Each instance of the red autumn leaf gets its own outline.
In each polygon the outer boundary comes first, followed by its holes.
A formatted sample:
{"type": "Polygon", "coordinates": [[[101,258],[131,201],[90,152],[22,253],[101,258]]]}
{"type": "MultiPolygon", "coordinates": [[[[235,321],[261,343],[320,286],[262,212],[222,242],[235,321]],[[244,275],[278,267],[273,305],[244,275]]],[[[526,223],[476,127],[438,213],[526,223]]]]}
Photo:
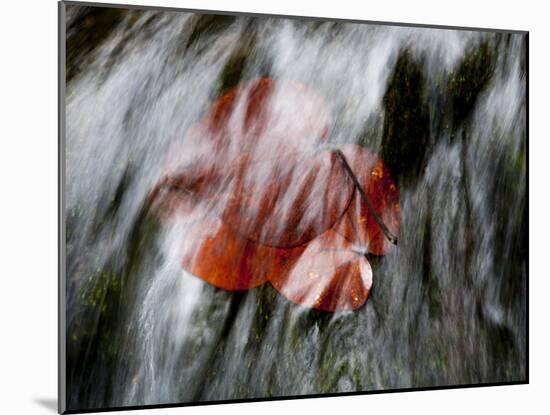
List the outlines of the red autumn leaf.
{"type": "Polygon", "coordinates": [[[399,229],[400,215],[397,189],[388,171],[375,155],[358,145],[344,145],[340,151],[318,151],[315,146],[325,138],[328,130],[329,113],[321,97],[298,84],[262,78],[239,86],[218,100],[200,122],[192,126],[187,135],[182,155],[172,153],[169,165],[170,174],[155,188],[150,197],[164,221],[176,215],[185,220],[185,237],[181,248],[183,268],[209,283],[227,290],[241,290],[251,288],[269,280],[276,289],[293,302],[326,311],[357,309],[366,302],[372,283],[372,272],[364,252],[382,255],[388,252],[399,229]]]}

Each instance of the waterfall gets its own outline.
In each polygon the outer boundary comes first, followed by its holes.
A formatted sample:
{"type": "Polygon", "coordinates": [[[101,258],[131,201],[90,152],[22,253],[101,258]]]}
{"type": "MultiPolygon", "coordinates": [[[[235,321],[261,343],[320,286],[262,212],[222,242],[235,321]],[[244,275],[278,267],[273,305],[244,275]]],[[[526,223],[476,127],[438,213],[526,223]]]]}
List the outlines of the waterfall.
{"type": "Polygon", "coordinates": [[[113,10],[100,16],[112,23],[112,29],[85,53],[75,52],[83,13],[78,6],[67,6],[68,62],[72,65],[66,89],[66,198],[68,408],[138,405],[515,381],[526,379],[527,272],[526,167],[526,42],[521,34],[422,28],[291,19],[196,15],[182,12],[113,10]],[[177,247],[186,240],[183,224],[163,228],[143,209],[146,198],[162,175],[168,155],[175,147],[185,152],[185,135],[219,95],[241,81],[262,76],[296,81],[319,92],[330,105],[332,122],[328,137],[332,144],[358,143],[381,155],[398,178],[402,219],[399,244],[393,252],[372,262],[374,286],[367,304],[355,312],[322,313],[293,304],[267,284],[242,293],[216,289],[182,269],[177,247]]]}

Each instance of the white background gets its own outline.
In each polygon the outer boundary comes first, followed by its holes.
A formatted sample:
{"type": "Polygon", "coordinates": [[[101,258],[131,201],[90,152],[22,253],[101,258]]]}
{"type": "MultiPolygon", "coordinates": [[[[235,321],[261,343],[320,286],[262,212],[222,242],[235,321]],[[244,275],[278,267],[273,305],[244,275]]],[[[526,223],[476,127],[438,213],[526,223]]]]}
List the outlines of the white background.
{"type": "MultiPolygon", "coordinates": [[[[57,5],[55,0],[2,0],[0,28],[0,100],[1,104],[0,165],[0,279],[0,413],[54,414],[57,385],[57,5]]],[[[549,359],[550,339],[548,318],[550,285],[545,261],[550,255],[546,253],[550,186],[547,156],[550,140],[547,126],[550,120],[549,85],[549,16],[544,1],[420,0],[341,0],[323,3],[312,0],[171,0],[131,0],[150,5],[347,18],[372,20],[530,30],[530,301],[530,385],[347,397],[157,410],[153,413],[178,414],[241,414],[296,412],[326,414],[354,412],[376,414],[400,412],[430,414],[497,413],[501,414],[534,413],[549,413],[550,404],[549,359]]]]}

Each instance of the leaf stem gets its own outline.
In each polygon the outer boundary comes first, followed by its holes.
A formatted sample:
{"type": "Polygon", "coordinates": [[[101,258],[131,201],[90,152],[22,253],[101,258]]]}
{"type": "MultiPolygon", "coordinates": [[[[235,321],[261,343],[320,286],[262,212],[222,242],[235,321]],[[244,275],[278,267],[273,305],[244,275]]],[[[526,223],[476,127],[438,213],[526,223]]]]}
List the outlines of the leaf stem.
{"type": "Polygon", "coordinates": [[[361,197],[366,204],[370,212],[386,237],[392,244],[397,245],[397,237],[389,230],[375,210],[368,196],[359,182],[347,160],[345,156],[340,149],[333,150],[340,160],[345,170],[348,174],[352,180],[361,197]]]}

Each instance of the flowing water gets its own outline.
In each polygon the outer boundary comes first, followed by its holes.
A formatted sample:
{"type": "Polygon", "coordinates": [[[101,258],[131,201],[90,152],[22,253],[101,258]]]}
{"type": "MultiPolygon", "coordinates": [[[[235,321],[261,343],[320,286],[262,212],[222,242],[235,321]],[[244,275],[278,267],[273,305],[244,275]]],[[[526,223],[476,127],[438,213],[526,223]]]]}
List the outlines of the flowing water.
{"type": "Polygon", "coordinates": [[[67,11],[69,77],[66,98],[66,197],[68,408],[83,408],[264,397],[525,380],[526,376],[527,281],[526,156],[526,38],[519,34],[479,32],[310,21],[296,19],[200,16],[181,12],[93,10],[70,6],[67,11]],[[399,184],[402,219],[399,244],[391,254],[372,260],[374,287],[365,306],[354,312],[324,313],[293,304],[267,284],[245,292],[228,292],[211,286],[181,269],[177,247],[186,234],[182,225],[161,228],[143,208],[146,197],[161,177],[168,154],[176,143],[185,149],[185,134],[222,92],[242,81],[260,76],[298,81],[324,95],[332,113],[330,143],[361,143],[381,155],[395,174],[399,184]],[[101,25],[104,36],[85,32],[101,25]],[[82,38],[95,44],[85,51],[82,38]]]}

